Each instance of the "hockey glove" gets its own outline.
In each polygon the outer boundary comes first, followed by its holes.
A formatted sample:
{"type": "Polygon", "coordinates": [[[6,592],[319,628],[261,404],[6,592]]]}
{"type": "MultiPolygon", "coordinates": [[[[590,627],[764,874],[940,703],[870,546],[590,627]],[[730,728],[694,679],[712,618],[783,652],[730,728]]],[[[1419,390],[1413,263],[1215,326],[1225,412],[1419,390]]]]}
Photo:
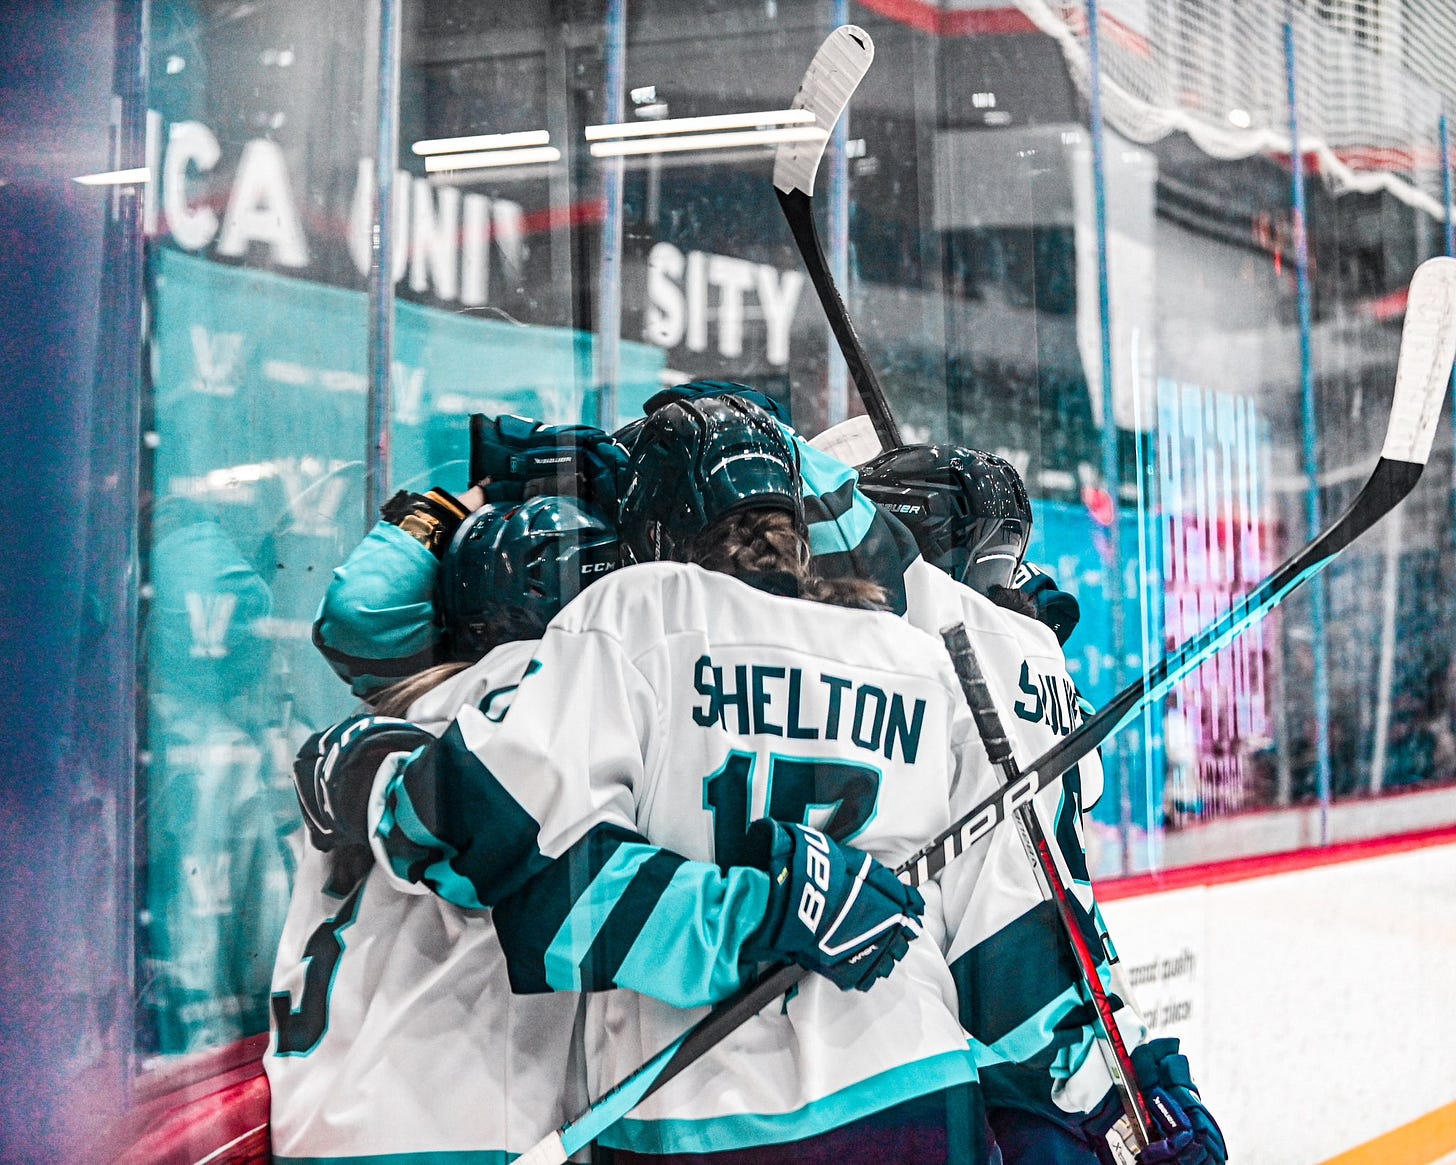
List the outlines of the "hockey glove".
{"type": "Polygon", "coordinates": [[[494,418],[475,413],[471,416],[469,472],[471,486],[481,486],[488,501],[522,501],[538,492],[568,492],[615,515],[628,452],[610,434],[586,425],[548,426],[510,414],[494,418]],[[555,485],[564,478],[569,483],[564,489],[555,485]]]}
{"type": "Polygon", "coordinates": [[[293,768],[295,788],[312,843],[323,853],[343,847],[369,846],[367,817],[370,792],[379,767],[390,753],[411,752],[433,741],[435,737],[404,720],[359,714],[309,738],[300,749],[293,768]]]}
{"type": "Polygon", "coordinates": [[[1164,1137],[1145,1148],[1139,1156],[1141,1165],[1226,1165],[1227,1152],[1221,1131],[1201,1099],[1191,1077],[1188,1059],[1180,1053],[1178,1039],[1164,1037],[1132,1049],[1131,1056],[1139,1087],[1164,1137]]]}
{"type": "Polygon", "coordinates": [[[465,506],[445,490],[436,486],[423,495],[400,490],[381,507],[381,517],[384,522],[395,525],[425,546],[437,559],[442,558],[454,535],[468,514],[465,506]]]}
{"type": "Polygon", "coordinates": [[[748,828],[746,863],[768,871],[771,894],[763,923],[750,945],[753,957],[788,960],[827,977],[842,989],[868,990],[878,979],[887,976],[919,932],[924,903],[921,894],[868,854],[840,844],[809,827],[760,818],[748,828]]]}
{"type": "MultiPolygon", "coordinates": [[[[1204,1105],[1190,1076],[1188,1060],[1178,1052],[1179,1040],[1165,1037],[1152,1040],[1131,1050],[1131,1058],[1137,1083],[1154,1123],[1150,1134],[1157,1138],[1138,1154],[1139,1165],[1226,1165],[1227,1153],[1222,1133],[1204,1105]]],[[[1105,1165],[1115,1165],[1116,1158],[1106,1142],[1106,1131],[1122,1112],[1113,1099],[1105,1118],[1090,1129],[1096,1154],[1105,1165]]]]}
{"type": "Polygon", "coordinates": [[[644,414],[648,415],[667,404],[677,400],[713,398],[728,395],[734,395],[750,401],[766,411],[777,420],[787,421],[778,402],[761,391],[743,384],[714,380],[698,379],[661,390],[646,400],[643,407],[644,414]]]}
{"type": "Polygon", "coordinates": [[[1013,578],[1014,585],[1036,605],[1036,618],[1054,631],[1060,644],[1064,646],[1080,621],[1080,606],[1075,596],[1061,590],[1049,575],[1031,563],[1023,561],[1013,578]]]}

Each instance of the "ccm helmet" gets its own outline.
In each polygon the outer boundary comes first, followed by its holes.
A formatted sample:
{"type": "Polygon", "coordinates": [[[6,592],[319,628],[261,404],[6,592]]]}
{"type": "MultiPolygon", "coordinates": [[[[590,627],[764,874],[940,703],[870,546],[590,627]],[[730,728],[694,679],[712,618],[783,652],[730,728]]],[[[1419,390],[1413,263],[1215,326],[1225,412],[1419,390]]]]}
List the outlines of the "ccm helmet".
{"type": "Polygon", "coordinates": [[[1024,484],[1014,467],[1003,458],[986,452],[952,445],[913,445],[887,450],[859,468],[859,488],[870,499],[901,520],[911,530],[925,560],[984,595],[995,585],[1008,586],[1029,542],[1033,517],[1024,484]]]}
{"type": "Polygon", "coordinates": [[[775,507],[790,513],[801,530],[804,524],[797,451],[781,428],[759,407],[741,398],[729,396],[685,398],[660,406],[647,417],[631,449],[618,524],[625,553],[632,561],[687,560],[693,538],[725,515],[750,507],[775,507]]]}
{"type": "Polygon", "coordinates": [[[544,495],[520,503],[490,504],[474,512],[458,529],[442,561],[437,595],[449,659],[473,661],[507,639],[534,637],[554,615],[582,589],[619,566],[617,533],[610,522],[586,504],[568,496],[544,495]]]}

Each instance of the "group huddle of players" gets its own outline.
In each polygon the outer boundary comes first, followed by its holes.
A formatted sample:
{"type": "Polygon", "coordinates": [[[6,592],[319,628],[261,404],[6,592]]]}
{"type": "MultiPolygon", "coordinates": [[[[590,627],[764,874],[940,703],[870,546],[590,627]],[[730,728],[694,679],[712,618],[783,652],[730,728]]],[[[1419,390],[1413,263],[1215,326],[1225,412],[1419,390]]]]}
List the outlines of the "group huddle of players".
{"type": "MultiPolygon", "coordinates": [[[[643,418],[612,435],[581,426],[549,428],[516,417],[472,418],[469,491],[399,494],[333,578],[315,626],[315,643],[369,707],[308,741],[294,769],[307,837],[274,973],[269,1073],[273,1151],[279,1162],[498,1163],[511,1161],[674,1040],[768,964],[790,962],[814,972],[599,1136],[589,1159],[628,1165],[915,1162],[1111,1163],[1107,1131],[1120,1113],[1073,961],[1014,829],[999,828],[916,891],[891,870],[998,786],[937,630],[966,625],[1020,756],[1036,756],[1081,718],[1061,647],[1075,623],[1075,602],[1021,563],[1032,516],[1020,478],[1004,460],[955,446],[905,446],[853,468],[806,443],[774,416],[771,400],[742,385],[696,381],[650,398],[643,418]]],[[[1153,1039],[1128,1001],[1116,999],[1118,1023],[1161,1124],[1139,1161],[1221,1165],[1227,1153],[1173,1039],[1153,1039]]],[[[1080,815],[1102,790],[1095,756],[1040,793],[1035,804],[1094,950],[1106,949],[1083,853],[1080,815]]]]}

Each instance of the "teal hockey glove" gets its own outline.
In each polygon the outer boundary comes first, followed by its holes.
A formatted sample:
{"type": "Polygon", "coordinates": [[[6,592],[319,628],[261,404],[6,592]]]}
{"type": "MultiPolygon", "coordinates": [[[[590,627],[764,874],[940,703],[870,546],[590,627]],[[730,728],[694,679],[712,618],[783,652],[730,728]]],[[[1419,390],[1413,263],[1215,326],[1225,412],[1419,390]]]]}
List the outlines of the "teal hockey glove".
{"type": "Polygon", "coordinates": [[[920,894],[870,855],[833,841],[817,829],[760,818],[748,828],[746,863],[768,871],[771,892],[764,921],[750,945],[754,958],[789,960],[828,978],[842,989],[868,990],[875,981],[888,975],[919,931],[924,902],[920,894]]]}
{"type": "Polygon", "coordinates": [[[360,714],[312,736],[303,744],[293,765],[294,784],[311,841],[317,849],[327,853],[341,847],[368,847],[367,805],[374,778],[386,757],[392,753],[412,752],[435,739],[432,735],[404,720],[360,714]]]}
{"type": "Polygon", "coordinates": [[[522,501],[538,492],[572,493],[609,514],[615,514],[628,453],[610,434],[586,425],[547,426],[528,419],[510,415],[494,417],[474,413],[470,419],[469,483],[481,486],[488,501],[522,501]]]}

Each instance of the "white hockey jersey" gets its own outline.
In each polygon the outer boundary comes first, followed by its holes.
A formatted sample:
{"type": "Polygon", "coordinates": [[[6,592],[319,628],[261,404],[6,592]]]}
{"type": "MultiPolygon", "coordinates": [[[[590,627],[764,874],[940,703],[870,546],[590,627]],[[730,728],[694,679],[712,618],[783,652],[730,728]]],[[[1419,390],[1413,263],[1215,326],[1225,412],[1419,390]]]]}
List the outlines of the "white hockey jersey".
{"type": "MultiPolygon", "coordinates": [[[[413,883],[397,878],[379,861],[355,887],[330,885],[330,858],[306,843],[274,971],[272,1040],[263,1062],[270,1082],[272,1147],[279,1164],[390,1160],[509,1160],[586,1105],[585,1078],[576,1032],[580,997],[571,993],[534,996],[511,995],[499,942],[488,912],[462,910],[413,883]]],[[[429,731],[443,731],[461,706],[487,707],[496,715],[507,703],[535,648],[534,642],[508,644],[429,692],[412,706],[409,717],[429,731]]],[[[382,813],[382,781],[371,806],[373,821],[382,813]]]]}
{"type": "MultiPolygon", "coordinates": [[[[945,904],[961,923],[948,953],[987,1105],[1023,1108],[1075,1127],[1107,1098],[1112,1081],[1095,1041],[1091,1013],[1053,907],[1042,892],[1036,868],[1012,822],[995,831],[977,881],[954,883],[969,896],[945,904]]],[[[920,559],[906,571],[907,620],[927,630],[965,622],[1019,764],[1025,767],[1082,722],[1079,703],[1055,634],[1043,624],[999,607],[920,559]]],[[[1034,805],[1063,880],[1074,896],[1089,948],[1099,953],[1104,988],[1113,991],[1102,927],[1086,865],[1081,813],[1102,795],[1102,767],[1095,751],[1037,796],[1034,805]]],[[[1148,1030],[1128,999],[1114,999],[1119,1027],[1128,1048],[1144,1041],[1148,1030]]]]}
{"type": "MultiPolygon", "coordinates": [[[[737,860],[749,820],[765,815],[810,822],[896,866],[996,785],[942,644],[888,614],[850,610],[764,593],[726,576],[684,564],[658,563],[623,569],[585,592],[552,621],[507,716],[497,728],[467,706],[438,746],[412,758],[390,783],[379,837],[396,870],[462,900],[490,903],[517,988],[633,987],[588,997],[586,1039],[590,1090],[597,1096],[679,1035],[703,1013],[678,1007],[724,997],[753,971],[737,958],[761,919],[765,891],[713,892],[700,873],[737,860]],[[664,856],[654,845],[697,860],[653,868],[664,856]]],[[[941,886],[926,885],[927,929],[892,975],[868,993],[846,992],[812,975],[782,1007],[766,1009],[601,1137],[610,1146],[651,1153],[707,1152],[797,1140],[853,1121],[891,1105],[976,1078],[943,949],[957,929],[940,911],[941,886]]],[[[974,851],[946,871],[947,883],[974,882],[980,857],[974,851]]],[[[760,872],[737,867],[719,876],[741,879],[760,872]]]]}

